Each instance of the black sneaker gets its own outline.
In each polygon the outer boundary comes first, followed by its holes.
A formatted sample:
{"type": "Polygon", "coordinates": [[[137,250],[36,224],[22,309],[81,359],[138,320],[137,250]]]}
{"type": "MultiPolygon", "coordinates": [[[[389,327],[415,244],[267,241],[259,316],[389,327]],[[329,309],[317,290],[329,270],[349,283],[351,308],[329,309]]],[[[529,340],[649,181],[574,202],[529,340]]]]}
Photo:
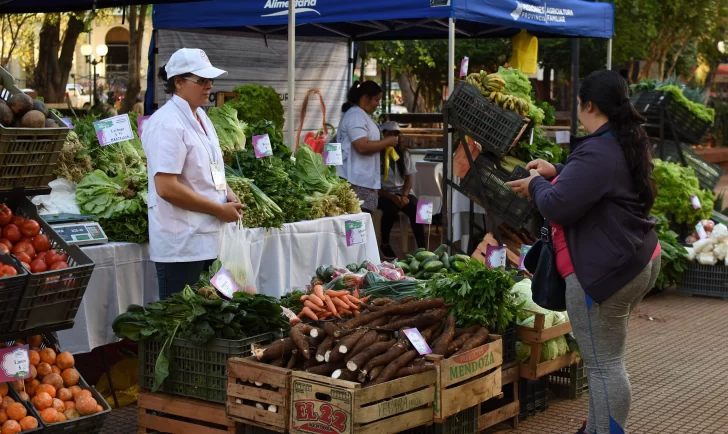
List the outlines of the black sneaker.
{"type": "Polygon", "coordinates": [[[380,248],[381,248],[382,254],[385,260],[392,260],[396,258],[396,254],[392,248],[391,245],[387,244],[383,244],[380,248]]]}

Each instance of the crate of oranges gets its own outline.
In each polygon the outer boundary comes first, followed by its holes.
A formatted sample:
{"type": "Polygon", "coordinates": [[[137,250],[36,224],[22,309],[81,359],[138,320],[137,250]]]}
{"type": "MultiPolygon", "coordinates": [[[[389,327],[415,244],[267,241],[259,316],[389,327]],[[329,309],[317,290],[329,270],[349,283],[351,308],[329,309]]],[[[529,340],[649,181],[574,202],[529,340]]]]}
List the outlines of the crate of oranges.
{"type": "MultiPolygon", "coordinates": [[[[59,433],[90,434],[100,432],[104,421],[111,409],[103,397],[93,388],[86,383],[75,368],[74,356],[69,352],[61,352],[56,343],[40,335],[36,335],[15,341],[10,345],[29,345],[30,378],[9,383],[11,391],[28,408],[30,416],[35,417],[44,428],[44,433],[54,434],[59,433]]],[[[6,434],[3,430],[0,434],[6,434]]]]}
{"type": "Polygon", "coordinates": [[[0,410],[0,433],[5,434],[10,434],[38,432],[43,431],[43,426],[35,415],[30,407],[29,402],[21,400],[17,393],[6,383],[0,383],[0,398],[2,401],[2,406],[0,410]]]}

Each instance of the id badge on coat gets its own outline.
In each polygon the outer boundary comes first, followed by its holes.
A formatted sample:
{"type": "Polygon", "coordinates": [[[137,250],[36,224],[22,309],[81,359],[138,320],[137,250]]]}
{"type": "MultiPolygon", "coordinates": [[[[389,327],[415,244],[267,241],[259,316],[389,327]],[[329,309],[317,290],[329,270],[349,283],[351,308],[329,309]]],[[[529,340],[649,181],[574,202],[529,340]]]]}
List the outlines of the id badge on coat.
{"type": "Polygon", "coordinates": [[[213,180],[215,187],[216,191],[226,191],[227,187],[226,182],[224,170],[222,164],[218,163],[211,163],[211,168],[213,180]]]}

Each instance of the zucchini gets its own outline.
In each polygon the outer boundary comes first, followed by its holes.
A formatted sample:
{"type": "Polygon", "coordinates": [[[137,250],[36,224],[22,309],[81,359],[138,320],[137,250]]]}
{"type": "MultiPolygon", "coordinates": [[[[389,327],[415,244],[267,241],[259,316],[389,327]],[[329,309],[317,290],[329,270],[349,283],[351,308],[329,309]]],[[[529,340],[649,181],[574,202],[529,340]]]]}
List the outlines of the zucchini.
{"type": "Polygon", "coordinates": [[[413,255],[409,254],[406,255],[406,260],[409,261],[411,261],[415,259],[415,257],[413,255]]]}
{"type": "Polygon", "coordinates": [[[433,253],[439,257],[440,257],[447,251],[447,247],[449,247],[445,244],[443,244],[437,248],[433,253]]]}
{"type": "Polygon", "coordinates": [[[409,268],[411,272],[415,272],[419,271],[420,263],[420,262],[416,260],[412,260],[409,264],[409,268]]]}
{"type": "Polygon", "coordinates": [[[410,271],[410,269],[407,263],[403,261],[398,261],[397,264],[403,271],[408,272],[410,271]]]}
{"type": "Polygon", "coordinates": [[[467,267],[467,264],[463,262],[458,261],[454,261],[451,265],[453,271],[460,272],[464,271],[467,267]]]}
{"type": "Polygon", "coordinates": [[[428,263],[435,261],[438,261],[438,257],[434,255],[432,255],[421,261],[420,264],[421,267],[427,264],[428,263]]]}
{"type": "Polygon", "coordinates": [[[424,248],[418,248],[414,253],[416,256],[419,253],[426,251],[426,249],[424,248]]]}
{"type": "Polygon", "coordinates": [[[424,272],[424,279],[430,280],[428,279],[430,279],[438,273],[435,272],[424,272]]]}
{"type": "Polygon", "coordinates": [[[415,278],[419,280],[423,279],[426,273],[424,270],[420,270],[415,276],[415,278]]]}
{"type": "Polygon", "coordinates": [[[440,260],[443,264],[443,267],[449,270],[450,266],[449,256],[446,251],[441,257],[440,260]]]}
{"type": "Polygon", "coordinates": [[[456,254],[458,255],[453,255],[451,258],[452,261],[457,261],[459,262],[470,263],[468,262],[472,259],[468,256],[463,254],[456,254]]]}
{"type": "Polygon", "coordinates": [[[435,260],[435,261],[428,262],[428,263],[424,265],[423,269],[426,271],[431,272],[437,271],[443,268],[443,263],[439,261],[435,260]]]}
{"type": "Polygon", "coordinates": [[[415,254],[415,259],[421,262],[431,257],[435,257],[437,256],[434,252],[423,251],[415,254]]]}

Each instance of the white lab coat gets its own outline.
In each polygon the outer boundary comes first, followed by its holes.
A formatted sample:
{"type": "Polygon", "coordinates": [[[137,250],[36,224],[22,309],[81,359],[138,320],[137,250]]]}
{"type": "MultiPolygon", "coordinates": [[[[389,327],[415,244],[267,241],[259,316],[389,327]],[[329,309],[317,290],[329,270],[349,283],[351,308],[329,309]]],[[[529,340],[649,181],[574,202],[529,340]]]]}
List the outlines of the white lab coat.
{"type": "Polygon", "coordinates": [[[344,115],[340,122],[337,137],[342,147],[342,165],[337,167],[337,174],[352,184],[358,186],[376,190],[381,189],[381,179],[380,152],[364,154],[358,152],[352,143],[366,136],[370,142],[381,140],[381,133],[379,127],[364,110],[357,106],[352,106],[344,115]]]}
{"type": "Polygon", "coordinates": [[[211,160],[222,165],[223,159],[219,141],[213,125],[202,109],[197,108],[197,115],[204,126],[204,130],[193,116],[190,106],[185,100],[176,95],[146,121],[144,125],[142,140],[147,159],[148,177],[148,202],[151,261],[164,263],[209,260],[217,257],[220,231],[223,223],[214,216],[190,211],[174,206],[157,195],[154,177],[157,173],[177,174],[180,182],[206,198],[221,203],[226,203],[226,191],[216,190],[212,175],[211,160]]]}

